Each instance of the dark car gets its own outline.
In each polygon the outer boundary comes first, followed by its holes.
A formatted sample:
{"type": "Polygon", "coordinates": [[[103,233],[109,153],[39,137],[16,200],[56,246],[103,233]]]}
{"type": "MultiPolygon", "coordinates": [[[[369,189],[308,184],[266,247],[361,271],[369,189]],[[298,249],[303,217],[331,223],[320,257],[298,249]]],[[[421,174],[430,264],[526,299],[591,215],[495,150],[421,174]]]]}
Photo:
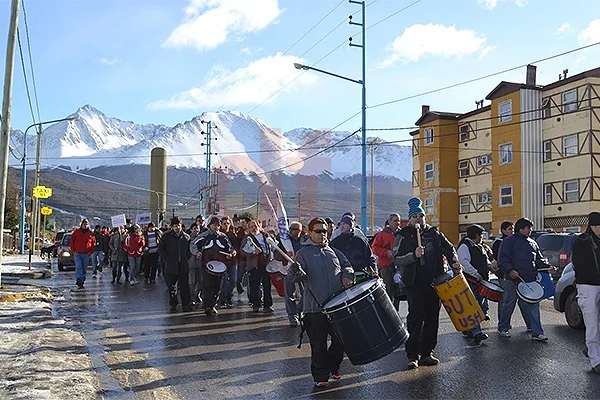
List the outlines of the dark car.
{"type": "Polygon", "coordinates": [[[62,239],[66,232],[62,231],[61,232],[57,232],[54,239],[54,245],[53,256],[56,257],[58,256],[58,250],[62,242],[62,239]]]}
{"type": "Polygon", "coordinates": [[[544,233],[537,237],[536,241],[544,257],[546,257],[551,265],[556,266],[558,270],[552,273],[553,279],[557,280],[561,277],[563,269],[571,261],[572,248],[572,244],[578,235],[578,233],[544,233]]]}
{"type": "Polygon", "coordinates": [[[59,271],[64,271],[66,266],[75,266],[73,254],[69,246],[71,235],[70,231],[69,233],[64,233],[61,240],[57,250],[58,262],[58,267],[59,271]]]}

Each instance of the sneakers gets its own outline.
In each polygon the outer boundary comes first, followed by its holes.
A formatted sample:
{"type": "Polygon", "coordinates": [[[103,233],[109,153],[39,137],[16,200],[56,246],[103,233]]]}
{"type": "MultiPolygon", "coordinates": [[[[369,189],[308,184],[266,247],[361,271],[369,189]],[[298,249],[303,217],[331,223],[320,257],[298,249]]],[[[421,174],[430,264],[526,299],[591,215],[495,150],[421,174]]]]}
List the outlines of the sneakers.
{"type": "Polygon", "coordinates": [[[177,305],[171,305],[170,307],[170,311],[175,312],[173,311],[177,311],[177,305]]]}
{"type": "Polygon", "coordinates": [[[490,316],[487,314],[485,314],[484,321],[490,321],[490,316]]]}
{"type": "Polygon", "coordinates": [[[275,311],[273,307],[265,307],[263,311],[265,312],[263,313],[273,313],[275,311]]]}
{"type": "Polygon", "coordinates": [[[489,337],[487,334],[482,332],[474,336],[474,343],[476,344],[480,344],[483,340],[487,340],[489,337]]]}
{"type": "Polygon", "coordinates": [[[469,331],[463,331],[462,334],[465,338],[473,338],[473,334],[469,331]]]}
{"type": "Polygon", "coordinates": [[[255,314],[256,313],[260,312],[260,307],[256,306],[255,306],[254,305],[252,310],[255,314]]]}
{"type": "Polygon", "coordinates": [[[84,281],[80,280],[78,280],[77,279],[76,284],[80,289],[84,287],[84,281]]]}
{"type": "Polygon", "coordinates": [[[511,336],[510,332],[508,331],[500,331],[499,329],[498,334],[501,337],[510,338],[511,336]]]}
{"type": "Polygon", "coordinates": [[[421,358],[419,362],[420,365],[427,366],[434,366],[439,364],[439,359],[438,359],[431,354],[429,355],[421,358]]]}
{"type": "Polygon", "coordinates": [[[328,386],[328,382],[324,381],[318,381],[320,382],[315,382],[315,386],[321,388],[326,387],[328,386]]]}
{"type": "MultiPolygon", "coordinates": [[[[341,375],[340,373],[331,373],[331,378],[335,380],[340,380],[342,376],[341,375]]],[[[599,367],[600,369],[600,366],[599,367]]]]}
{"type": "Polygon", "coordinates": [[[294,319],[289,322],[289,326],[293,328],[296,327],[298,327],[299,323],[298,320],[294,319]]]}
{"type": "Polygon", "coordinates": [[[547,342],[549,338],[542,334],[539,335],[535,336],[536,335],[532,335],[531,340],[534,341],[543,342],[547,342]]]}
{"type": "Polygon", "coordinates": [[[418,360],[416,359],[410,359],[407,365],[407,368],[410,369],[414,369],[418,368],[419,364],[418,360]]]}
{"type": "Polygon", "coordinates": [[[218,314],[218,310],[217,312],[216,308],[212,307],[213,308],[208,308],[205,310],[205,314],[208,316],[213,316],[218,314]]]}
{"type": "Polygon", "coordinates": [[[92,276],[92,278],[97,278],[97,274],[94,273],[92,276]]]}

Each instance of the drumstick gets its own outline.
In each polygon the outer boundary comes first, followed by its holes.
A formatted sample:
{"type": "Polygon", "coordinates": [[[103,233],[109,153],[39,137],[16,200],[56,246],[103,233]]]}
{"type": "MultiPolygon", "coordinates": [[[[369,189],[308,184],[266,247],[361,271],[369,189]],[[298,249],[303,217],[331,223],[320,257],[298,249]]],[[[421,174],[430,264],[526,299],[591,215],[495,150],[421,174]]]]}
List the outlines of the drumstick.
{"type": "Polygon", "coordinates": [[[220,251],[219,252],[220,254],[228,256],[231,256],[231,254],[226,252],[220,251]]]}
{"type": "Polygon", "coordinates": [[[534,290],[528,283],[523,280],[523,278],[519,276],[519,278],[529,289],[533,291],[534,290]]]}
{"type": "Polygon", "coordinates": [[[422,247],[421,236],[421,229],[420,224],[415,224],[416,234],[417,232],[417,238],[418,246],[421,247],[422,247]]]}

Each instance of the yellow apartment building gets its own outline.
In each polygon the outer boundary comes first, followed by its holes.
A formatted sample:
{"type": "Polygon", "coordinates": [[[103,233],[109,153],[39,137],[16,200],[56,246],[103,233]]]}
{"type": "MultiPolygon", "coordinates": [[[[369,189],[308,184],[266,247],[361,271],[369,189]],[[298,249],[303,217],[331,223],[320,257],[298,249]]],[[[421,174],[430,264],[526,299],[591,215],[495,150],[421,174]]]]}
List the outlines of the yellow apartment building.
{"type": "Polygon", "coordinates": [[[525,83],[501,82],[487,95],[488,106],[479,101],[477,109],[462,114],[458,113],[431,111],[429,106],[422,106],[421,115],[416,124],[420,128],[410,133],[413,137],[413,194],[422,197],[430,224],[437,225],[452,241],[458,241],[469,224],[477,223],[485,227],[491,236],[498,233],[501,222],[526,216],[535,223],[534,229],[551,228],[557,231],[578,231],[586,225],[588,212],[600,210],[600,67],[568,77],[563,76],[557,81],[545,86],[536,85],[536,66],[528,65],[525,83]]]}

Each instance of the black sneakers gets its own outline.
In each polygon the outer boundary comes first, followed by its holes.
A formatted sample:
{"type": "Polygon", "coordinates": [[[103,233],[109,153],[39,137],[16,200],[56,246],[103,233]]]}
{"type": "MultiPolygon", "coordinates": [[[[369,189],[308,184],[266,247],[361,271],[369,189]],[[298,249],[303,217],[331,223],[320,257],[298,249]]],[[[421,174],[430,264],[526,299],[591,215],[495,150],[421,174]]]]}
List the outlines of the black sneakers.
{"type": "Polygon", "coordinates": [[[77,279],[76,284],[78,287],[78,288],[82,289],[80,288],[84,288],[84,281],[80,280],[78,280],[77,279]]]}

